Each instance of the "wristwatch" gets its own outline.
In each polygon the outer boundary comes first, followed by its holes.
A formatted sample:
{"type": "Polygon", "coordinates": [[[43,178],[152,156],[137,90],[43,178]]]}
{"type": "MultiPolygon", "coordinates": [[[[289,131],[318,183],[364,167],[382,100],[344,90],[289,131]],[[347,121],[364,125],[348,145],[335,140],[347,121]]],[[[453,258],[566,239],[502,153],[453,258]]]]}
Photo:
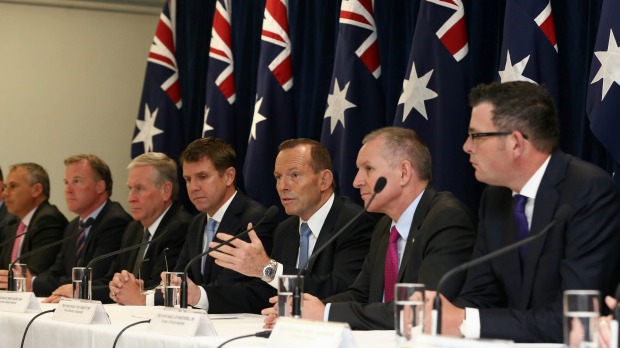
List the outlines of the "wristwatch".
{"type": "Polygon", "coordinates": [[[268,283],[272,282],[275,277],[277,268],[277,263],[274,259],[270,259],[269,263],[264,267],[262,271],[263,275],[262,280],[268,283]]]}

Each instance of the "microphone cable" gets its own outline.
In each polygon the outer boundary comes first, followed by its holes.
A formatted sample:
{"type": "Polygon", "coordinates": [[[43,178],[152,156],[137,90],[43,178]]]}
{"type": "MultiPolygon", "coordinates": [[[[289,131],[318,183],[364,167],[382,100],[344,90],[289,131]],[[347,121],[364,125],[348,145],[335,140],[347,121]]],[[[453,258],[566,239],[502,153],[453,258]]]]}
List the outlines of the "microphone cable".
{"type": "Polygon", "coordinates": [[[269,338],[271,334],[272,330],[264,330],[266,331],[261,331],[253,334],[245,335],[232,338],[224,342],[217,347],[217,348],[221,348],[225,345],[233,341],[240,339],[252,337],[256,337],[269,338]]]}
{"type": "Polygon", "coordinates": [[[137,325],[146,323],[150,323],[151,319],[147,319],[149,320],[138,321],[128,325],[121,330],[116,337],[113,344],[112,348],[116,348],[117,343],[120,338],[121,335],[128,329],[132,327],[137,325]]]}
{"type": "Polygon", "coordinates": [[[28,323],[24,332],[21,343],[20,348],[23,348],[24,346],[26,335],[29,329],[29,328],[34,321],[36,319],[41,316],[45,314],[54,312],[55,310],[56,309],[52,309],[50,310],[44,311],[34,316],[28,323]]]}

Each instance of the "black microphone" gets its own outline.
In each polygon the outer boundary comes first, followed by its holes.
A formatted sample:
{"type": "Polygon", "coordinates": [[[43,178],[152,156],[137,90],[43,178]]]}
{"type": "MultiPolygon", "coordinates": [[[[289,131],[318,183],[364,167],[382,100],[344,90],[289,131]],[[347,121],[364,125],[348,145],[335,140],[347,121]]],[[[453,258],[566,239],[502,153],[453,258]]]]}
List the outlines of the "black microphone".
{"type": "Polygon", "coordinates": [[[85,270],[83,274],[82,281],[83,286],[80,295],[80,299],[88,299],[88,283],[92,265],[96,262],[106,258],[133,250],[142,246],[150,244],[163,238],[168,232],[176,229],[179,223],[173,220],[169,225],[163,232],[159,234],[154,238],[146,242],[141,243],[126,247],[94,258],[86,265],[85,270]]]}
{"type": "Polygon", "coordinates": [[[451,278],[454,274],[467,270],[472,267],[495,258],[529,243],[542,237],[559,221],[565,220],[572,214],[573,210],[570,206],[564,204],[559,209],[553,220],[548,224],[537,234],[532,235],[520,241],[513,243],[482,256],[464,263],[454,268],[447,272],[442,276],[437,284],[436,290],[437,292],[433,305],[433,311],[436,315],[436,320],[431,334],[441,334],[441,300],[439,294],[442,287],[447,279],[451,278]]]}
{"type": "MultiPolygon", "coordinates": [[[[10,265],[8,272],[8,291],[16,291],[16,285],[14,281],[14,277],[13,268],[16,263],[20,260],[26,257],[39,252],[50,248],[59,244],[61,244],[68,240],[76,237],[84,231],[81,229],[73,234],[60,240],[54,242],[43,246],[37,249],[29,251],[17,257],[10,265]]],[[[91,226],[94,222],[94,218],[90,218],[85,222],[84,229],[91,226]]],[[[32,231],[37,230],[34,227],[32,231]]],[[[30,231],[26,231],[26,233],[30,231]]]]}
{"type": "Polygon", "coordinates": [[[298,269],[297,280],[294,287],[293,292],[292,313],[294,318],[301,318],[301,286],[300,288],[301,275],[303,271],[310,263],[316,259],[318,255],[330,245],[333,241],[356,221],[362,214],[366,213],[368,208],[375,197],[379,193],[384,189],[387,183],[387,179],[384,177],[379,177],[376,182],[374,188],[374,192],[362,211],[361,211],[351,219],[327,241],[317,250],[313,252],[304,265],[298,269]]]}
{"type": "Polygon", "coordinates": [[[199,260],[204,256],[213,251],[215,251],[225,245],[229,245],[230,242],[239,238],[247,234],[261,225],[264,221],[268,221],[272,219],[277,215],[279,210],[277,206],[273,205],[274,206],[269,207],[262,218],[254,225],[249,229],[247,229],[239,233],[225,241],[212,248],[209,248],[204,252],[197,255],[188,262],[184,269],[184,275],[181,281],[180,294],[180,308],[187,308],[187,297],[188,293],[187,284],[187,276],[190,266],[199,260]]]}

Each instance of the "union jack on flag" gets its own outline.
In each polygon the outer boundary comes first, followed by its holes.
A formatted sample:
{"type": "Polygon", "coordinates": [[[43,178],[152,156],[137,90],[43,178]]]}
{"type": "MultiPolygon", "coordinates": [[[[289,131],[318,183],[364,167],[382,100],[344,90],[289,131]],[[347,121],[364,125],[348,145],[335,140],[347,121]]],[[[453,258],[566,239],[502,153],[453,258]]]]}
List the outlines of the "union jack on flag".
{"type": "Polygon", "coordinates": [[[231,35],[231,0],[217,0],[213,20],[210,46],[206,90],[206,101],[203,122],[203,136],[216,136],[231,144],[235,143],[235,130],[234,103],[236,99],[236,94],[234,76],[234,64],[231,35]]]}
{"type": "Polygon", "coordinates": [[[243,170],[245,187],[248,195],[266,206],[280,203],[279,198],[275,189],[275,180],[273,174],[279,144],[285,140],[296,137],[295,113],[292,90],[293,84],[293,74],[291,52],[291,44],[288,25],[288,0],[267,0],[265,5],[258,70],[256,101],[249,139],[247,152],[243,170]]]}
{"type": "Polygon", "coordinates": [[[559,101],[558,50],[551,5],[549,0],[507,0],[505,12],[502,52],[499,69],[499,77],[501,82],[516,81],[527,81],[544,85],[549,91],[557,106],[559,101]]]}
{"type": "Polygon", "coordinates": [[[323,123],[321,141],[330,152],[334,168],[335,178],[340,194],[353,198],[360,202],[359,191],[352,186],[356,171],[356,159],[363,137],[370,132],[385,125],[385,101],[380,79],[381,75],[381,68],[378,45],[377,31],[374,16],[373,0],[350,0],[342,1],[339,22],[339,27],[332,81],[323,123]]]}
{"type": "Polygon", "coordinates": [[[178,68],[175,51],[175,16],[176,4],[175,0],[168,0],[162,11],[148,56],[146,72],[141,101],[132,143],[131,154],[132,158],[146,152],[163,152],[172,158],[178,158],[184,146],[184,139],[180,109],[182,105],[178,68]]]}
{"type": "Polygon", "coordinates": [[[468,72],[469,48],[466,30],[465,12],[462,0],[422,0],[420,7],[411,48],[408,68],[404,79],[402,92],[397,109],[394,125],[413,129],[425,140],[431,152],[432,160],[433,185],[438,189],[451,191],[470,206],[476,206],[478,195],[470,183],[475,182],[472,168],[462,147],[467,135],[470,114],[467,95],[471,86],[468,72]]]}

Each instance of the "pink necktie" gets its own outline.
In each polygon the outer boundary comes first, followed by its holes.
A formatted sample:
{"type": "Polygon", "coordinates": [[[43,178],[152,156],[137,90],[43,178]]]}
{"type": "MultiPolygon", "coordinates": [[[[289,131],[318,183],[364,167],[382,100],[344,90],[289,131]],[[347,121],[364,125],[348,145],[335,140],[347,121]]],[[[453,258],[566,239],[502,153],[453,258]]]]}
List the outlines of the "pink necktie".
{"type": "Polygon", "coordinates": [[[384,275],[384,291],[385,303],[390,302],[394,300],[394,290],[395,284],[397,280],[398,274],[398,256],[397,243],[400,236],[395,226],[392,227],[389,239],[389,242],[386,254],[385,266],[384,275]]]}
{"type": "MultiPolygon", "coordinates": [[[[12,263],[20,254],[21,245],[22,239],[25,237],[21,236],[15,239],[12,251],[11,260],[12,263]]],[[[25,232],[27,227],[23,222],[20,222],[16,232],[16,236],[21,234],[25,232]]]]}

